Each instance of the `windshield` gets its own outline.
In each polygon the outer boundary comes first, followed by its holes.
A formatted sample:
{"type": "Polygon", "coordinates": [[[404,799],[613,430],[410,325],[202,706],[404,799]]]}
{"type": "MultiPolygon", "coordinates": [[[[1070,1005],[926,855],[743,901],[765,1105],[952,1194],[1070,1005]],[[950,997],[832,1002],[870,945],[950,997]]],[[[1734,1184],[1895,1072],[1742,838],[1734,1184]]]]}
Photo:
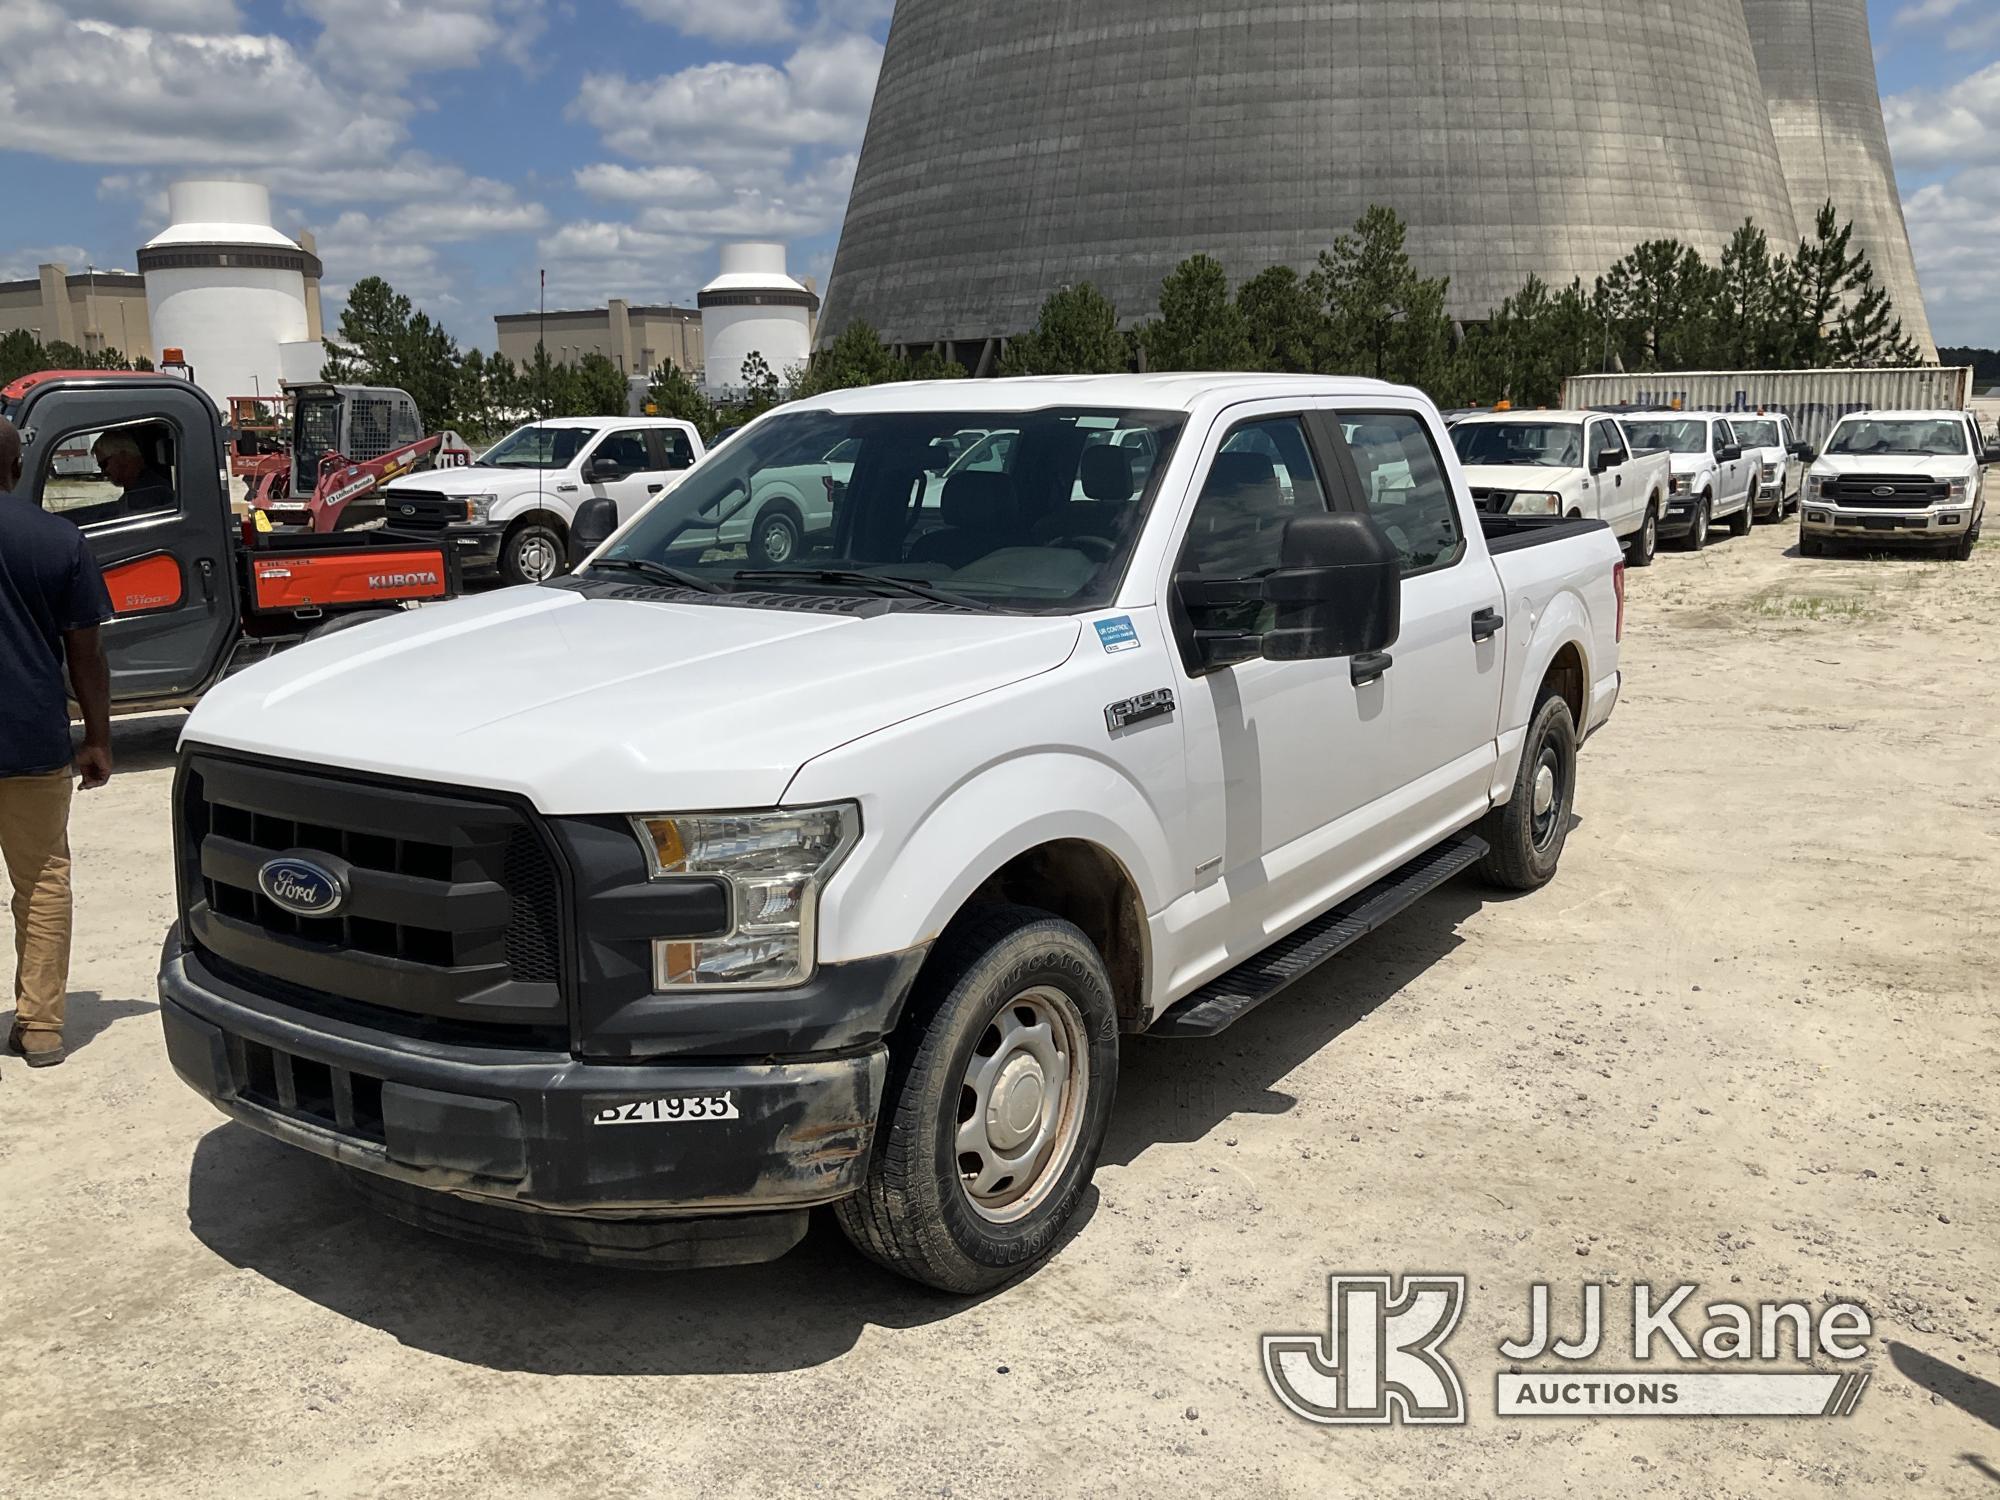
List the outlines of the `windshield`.
{"type": "Polygon", "coordinates": [[[529,425],[516,430],[478,458],[478,463],[483,466],[541,469],[565,469],[595,434],[591,429],[529,425]]]}
{"type": "Polygon", "coordinates": [[[1869,455],[1892,454],[1931,456],[1960,456],[1967,452],[1967,433],[1963,422],[1955,418],[1937,419],[1887,420],[1858,419],[1841,422],[1828,443],[1824,452],[1831,455],[1869,455]]]}
{"type": "Polygon", "coordinates": [[[342,402],[338,395],[316,399],[302,399],[297,408],[295,428],[295,447],[303,475],[315,474],[320,459],[328,452],[340,451],[342,402]]]}
{"type": "Polygon", "coordinates": [[[1707,450],[1707,423],[1698,420],[1652,421],[1626,419],[1624,426],[1631,443],[1638,448],[1664,449],[1678,453],[1701,453],[1707,450]]]}
{"type": "Polygon", "coordinates": [[[1738,418],[1733,421],[1733,429],[1740,444],[1746,447],[1782,447],[1776,422],[1768,419],[1748,419],[1738,418]]]}
{"type": "Polygon", "coordinates": [[[1113,600],[1152,497],[1155,482],[1185,421],[1181,414],[1060,408],[1028,413],[911,412],[855,414],[815,411],[777,413],[746,430],[654,505],[588,570],[606,576],[666,566],[697,586],[841,594],[878,593],[895,603],[915,596],[899,582],[971,607],[1058,614],[1100,607],[1113,600]],[[970,427],[981,435],[940,473],[936,443],[970,427]]]}
{"type": "Polygon", "coordinates": [[[1496,423],[1464,423],[1451,430],[1451,437],[1463,464],[1577,467],[1581,462],[1581,431],[1579,425],[1523,422],[1496,423]]]}

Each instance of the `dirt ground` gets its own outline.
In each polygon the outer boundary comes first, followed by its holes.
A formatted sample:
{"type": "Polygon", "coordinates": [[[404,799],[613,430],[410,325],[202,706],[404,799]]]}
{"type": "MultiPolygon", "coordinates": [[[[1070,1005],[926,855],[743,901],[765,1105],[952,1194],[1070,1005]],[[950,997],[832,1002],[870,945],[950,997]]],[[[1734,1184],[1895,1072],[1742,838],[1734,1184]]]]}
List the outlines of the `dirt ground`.
{"type": "Polygon", "coordinates": [[[176,718],[120,728],[121,775],[76,812],[81,909],[69,1064],[43,1073],[0,1059],[0,1494],[131,1496],[993,1494],[1760,1497],[1841,1493],[2000,1496],[2000,1091],[1994,967],[2000,959],[2000,545],[1967,562],[1798,559],[1786,526],[1631,574],[1624,703],[1584,756],[1576,826],[1557,882],[1520,900],[1455,883],[1216,1040],[1129,1044],[1111,1142],[1083,1226],[1040,1274],[983,1302],[941,1300],[874,1271],[825,1223],[778,1265],[678,1275],[574,1268],[456,1246],[358,1208],[321,1164],[224,1121],[171,1074],[153,1013],[156,946],[172,915],[166,806],[176,718]],[[1498,1419],[1499,1340],[1522,1332],[1529,1284],[1549,1280],[1567,1320],[1585,1278],[1608,1283],[1607,1346],[1624,1341],[1635,1278],[1738,1299],[1858,1300],[1876,1316],[1860,1408],[1847,1419],[1498,1419]],[[1259,1334],[1325,1329],[1328,1273],[1461,1270],[1472,1280],[1465,1318],[1446,1349],[1464,1376],[1472,1415],[1463,1427],[1314,1428],[1280,1408],[1260,1373],[1259,1334]]]}

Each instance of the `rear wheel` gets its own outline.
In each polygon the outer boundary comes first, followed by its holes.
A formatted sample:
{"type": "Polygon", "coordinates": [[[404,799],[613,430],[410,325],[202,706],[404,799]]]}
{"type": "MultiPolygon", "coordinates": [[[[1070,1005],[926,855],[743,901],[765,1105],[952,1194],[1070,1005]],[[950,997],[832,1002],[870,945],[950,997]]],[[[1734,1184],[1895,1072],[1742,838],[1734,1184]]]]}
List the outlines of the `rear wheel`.
{"type": "Polygon", "coordinates": [[[501,545],[499,561],[502,576],[510,584],[539,583],[566,571],[566,539],[555,526],[539,521],[522,521],[509,530],[501,545]]]}
{"type": "Polygon", "coordinates": [[[1534,890],[1554,876],[1566,839],[1573,806],[1578,732],[1568,703],[1547,689],[1532,720],[1509,801],[1488,813],[1477,830],[1490,847],[1478,866],[1481,877],[1495,886],[1518,891],[1534,890]]]}
{"type": "Polygon", "coordinates": [[[1091,1178],[1110,1116],[1118,1064],[1118,1026],[1109,978],[1098,951],[1076,926],[1030,907],[1000,906],[977,909],[951,925],[931,954],[891,1048],[890,1074],[867,1175],[858,1193],[835,1206],[843,1231],[864,1254],[897,1273],[946,1292],[971,1293],[991,1289],[1029,1271],[1051,1252],[1091,1178]]]}
{"type": "Polygon", "coordinates": [[[788,564],[798,555],[803,537],[803,527],[797,514],[789,505],[780,503],[768,507],[758,518],[753,529],[749,547],[750,558],[759,566],[782,566],[788,564]]]}
{"type": "Polygon", "coordinates": [[[1657,507],[1649,503],[1642,525],[1628,546],[1627,555],[1628,565],[1633,568],[1643,568],[1651,565],[1656,555],[1658,542],[1657,507]]]}

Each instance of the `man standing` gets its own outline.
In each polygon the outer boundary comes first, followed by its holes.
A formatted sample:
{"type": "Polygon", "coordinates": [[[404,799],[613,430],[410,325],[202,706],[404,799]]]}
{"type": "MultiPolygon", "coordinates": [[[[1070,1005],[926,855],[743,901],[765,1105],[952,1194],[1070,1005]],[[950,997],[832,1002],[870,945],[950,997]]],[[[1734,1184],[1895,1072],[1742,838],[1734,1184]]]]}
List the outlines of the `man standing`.
{"type": "Polygon", "coordinates": [[[62,1035],[71,946],[72,904],[67,826],[73,762],[85,790],[103,785],[110,778],[109,677],[97,627],[114,613],[104,583],[77,527],[13,493],[21,479],[22,443],[17,429],[0,417],[0,848],[11,882],[16,951],[15,1016],[8,1043],[34,1068],[58,1064],[65,1057],[62,1035]],[[86,732],[81,748],[72,753],[68,701],[72,694],[82,711],[86,732]]]}

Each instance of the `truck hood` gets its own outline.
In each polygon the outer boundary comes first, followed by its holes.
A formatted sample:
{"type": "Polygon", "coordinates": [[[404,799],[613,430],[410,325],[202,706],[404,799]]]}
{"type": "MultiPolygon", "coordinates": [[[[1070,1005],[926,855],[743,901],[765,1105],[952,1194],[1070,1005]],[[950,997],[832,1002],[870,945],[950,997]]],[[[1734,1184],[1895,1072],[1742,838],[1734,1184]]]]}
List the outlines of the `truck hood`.
{"type": "Polygon", "coordinates": [[[475,466],[431,470],[403,476],[384,487],[386,493],[408,490],[452,496],[553,488],[560,482],[575,487],[578,482],[576,475],[566,470],[544,470],[475,466]]]}
{"type": "Polygon", "coordinates": [[[1670,472],[1674,475],[1694,475],[1715,467],[1715,463],[1706,453],[1669,452],[1670,472]]]}
{"type": "Polygon", "coordinates": [[[1052,669],[1069,658],[1081,631],[1076,619],[899,611],[868,618],[810,610],[594,599],[563,588],[527,586],[426,608],[310,642],[226,680],[199,703],[184,733],[187,742],[352,770],[518,793],[551,815],[775,806],[800,765],[829,750],[894,724],[1052,669]]]}
{"type": "Polygon", "coordinates": [[[1513,491],[1557,491],[1573,485],[1582,477],[1582,471],[1574,467],[1510,464],[1495,465],[1467,465],[1463,471],[1468,485],[1472,487],[1513,491]]]}
{"type": "Polygon", "coordinates": [[[1972,455],[1946,456],[1927,456],[1908,454],[1878,454],[1874,455],[1822,455],[1811,468],[1814,477],[1834,477],[1852,474],[1919,475],[1935,479],[1966,479],[1974,472],[1975,464],[1972,455]]]}

